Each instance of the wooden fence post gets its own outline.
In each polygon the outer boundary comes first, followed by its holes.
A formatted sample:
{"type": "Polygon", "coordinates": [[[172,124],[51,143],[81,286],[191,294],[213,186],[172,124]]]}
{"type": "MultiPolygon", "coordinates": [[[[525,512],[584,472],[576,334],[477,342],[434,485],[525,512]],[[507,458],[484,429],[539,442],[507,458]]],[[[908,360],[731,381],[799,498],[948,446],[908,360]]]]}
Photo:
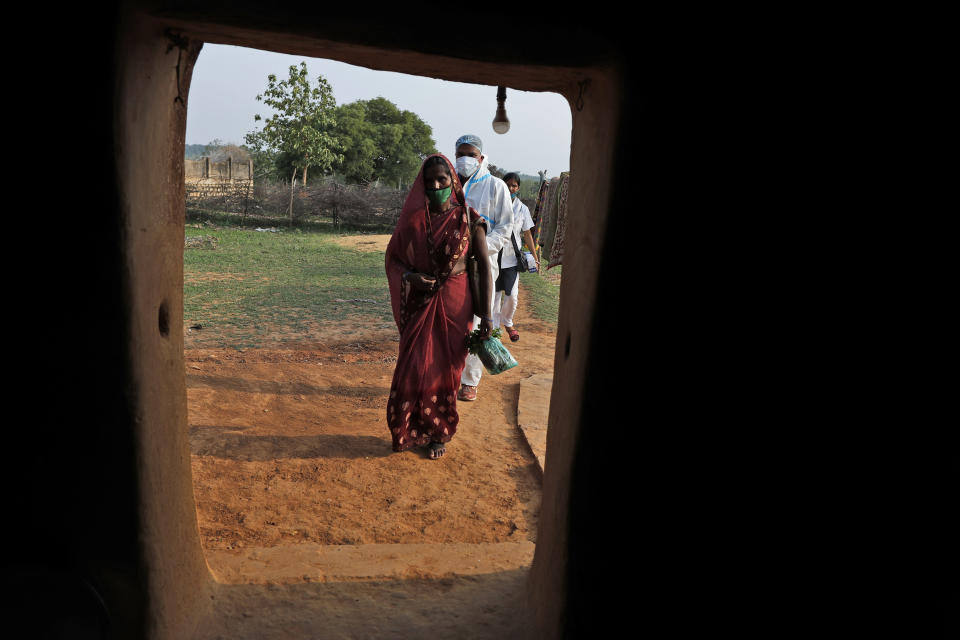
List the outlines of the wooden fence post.
{"type": "Polygon", "coordinates": [[[339,233],[340,230],[339,207],[339,185],[336,183],[334,183],[334,223],[339,233]]]}
{"type": "Polygon", "coordinates": [[[245,189],[243,213],[241,223],[241,227],[243,227],[245,223],[245,217],[247,214],[249,195],[251,181],[247,181],[245,189]]]}
{"type": "Polygon", "coordinates": [[[297,169],[295,166],[291,180],[291,185],[289,207],[289,225],[291,229],[293,225],[293,203],[295,183],[297,171],[297,169]]]}

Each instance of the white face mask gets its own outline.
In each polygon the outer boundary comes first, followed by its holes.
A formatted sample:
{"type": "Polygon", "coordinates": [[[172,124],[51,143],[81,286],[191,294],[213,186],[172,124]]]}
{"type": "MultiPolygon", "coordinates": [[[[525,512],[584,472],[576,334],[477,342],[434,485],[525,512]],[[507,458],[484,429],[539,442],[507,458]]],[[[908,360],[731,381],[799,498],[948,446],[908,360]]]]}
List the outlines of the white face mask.
{"type": "Polygon", "coordinates": [[[466,177],[470,177],[475,172],[479,165],[479,163],[473,156],[462,156],[456,159],[456,169],[459,175],[466,177]]]}

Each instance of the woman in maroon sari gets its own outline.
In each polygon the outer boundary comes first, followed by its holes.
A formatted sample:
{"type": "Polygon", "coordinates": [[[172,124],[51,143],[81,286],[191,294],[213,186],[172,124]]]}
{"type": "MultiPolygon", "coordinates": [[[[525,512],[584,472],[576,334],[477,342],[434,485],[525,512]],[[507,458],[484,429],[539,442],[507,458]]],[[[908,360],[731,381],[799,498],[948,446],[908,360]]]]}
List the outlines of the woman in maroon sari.
{"type": "Polygon", "coordinates": [[[471,329],[473,313],[481,317],[481,337],[488,338],[493,328],[489,306],[492,287],[490,267],[485,255],[479,255],[480,299],[487,302],[485,308],[474,310],[466,267],[467,254],[475,247],[486,248],[486,222],[471,208],[467,207],[456,172],[445,155],[435,154],[426,159],[405,203],[386,252],[386,267],[394,317],[400,333],[399,353],[387,407],[387,419],[394,451],[402,451],[414,446],[427,446],[430,458],[441,458],[460,421],[455,399],[467,353],[466,338],[471,329]]]}

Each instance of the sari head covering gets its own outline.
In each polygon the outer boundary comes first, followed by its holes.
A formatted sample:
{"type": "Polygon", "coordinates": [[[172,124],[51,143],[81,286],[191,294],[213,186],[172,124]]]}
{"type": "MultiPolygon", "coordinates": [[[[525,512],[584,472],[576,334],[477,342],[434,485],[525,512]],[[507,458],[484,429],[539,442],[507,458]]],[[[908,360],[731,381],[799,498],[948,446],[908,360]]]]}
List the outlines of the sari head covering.
{"type": "MultiPolygon", "coordinates": [[[[406,215],[414,214],[420,209],[429,209],[429,203],[426,197],[426,190],[424,180],[424,166],[433,158],[442,158],[446,165],[452,181],[452,196],[456,196],[455,205],[461,205],[465,203],[461,184],[454,166],[446,156],[440,153],[435,153],[426,157],[406,199],[401,210],[400,220],[406,215]]],[[[399,221],[397,227],[402,223],[399,221]]]]}
{"type": "Polygon", "coordinates": [[[460,420],[456,408],[456,396],[467,353],[466,337],[472,327],[473,307],[466,272],[451,276],[453,269],[469,249],[472,226],[483,222],[476,212],[464,205],[465,199],[454,167],[443,154],[434,154],[425,160],[435,157],[443,159],[452,181],[451,206],[446,212],[430,213],[426,193],[423,165],[412,186],[387,249],[385,263],[391,296],[392,311],[400,334],[398,357],[387,407],[387,421],[392,435],[394,451],[401,451],[415,445],[450,441],[460,420]],[[433,291],[417,291],[403,276],[407,271],[425,274],[437,278],[433,291]]]}
{"type": "Polygon", "coordinates": [[[454,265],[466,249],[469,238],[468,220],[453,220],[446,216],[438,216],[443,222],[443,230],[452,223],[458,227],[436,237],[431,232],[436,220],[430,213],[424,181],[424,167],[431,158],[438,157],[443,159],[452,181],[451,198],[453,206],[447,213],[464,208],[461,213],[469,218],[463,205],[466,201],[456,170],[445,155],[438,153],[429,156],[425,159],[405,201],[393,235],[387,247],[386,268],[390,290],[393,315],[401,334],[417,300],[410,284],[402,276],[407,271],[430,274],[438,277],[438,289],[441,285],[440,278],[448,276],[454,265]],[[445,242],[449,247],[442,247],[445,265],[436,264],[433,246],[437,242],[445,242]]]}

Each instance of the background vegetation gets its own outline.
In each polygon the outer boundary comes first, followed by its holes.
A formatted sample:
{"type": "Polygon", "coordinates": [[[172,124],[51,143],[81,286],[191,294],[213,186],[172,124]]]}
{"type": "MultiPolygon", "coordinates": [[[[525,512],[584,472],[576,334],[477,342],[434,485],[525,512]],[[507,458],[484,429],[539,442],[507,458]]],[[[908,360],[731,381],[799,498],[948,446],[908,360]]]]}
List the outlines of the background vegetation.
{"type": "MultiPolygon", "coordinates": [[[[255,183],[270,182],[291,183],[295,175],[302,186],[331,181],[346,185],[375,185],[407,189],[417,174],[424,157],[437,152],[432,128],[415,113],[400,109],[384,96],[337,106],[330,84],[319,74],[312,82],[305,61],[298,66],[289,66],[287,79],[279,79],[274,73],[268,76],[266,90],[256,97],[273,112],[265,118],[255,113],[254,122],[263,122],[262,127],[248,132],[243,145],[214,140],[205,145],[186,145],[185,154],[188,159],[207,156],[216,161],[231,157],[236,161],[254,160],[255,183]]],[[[540,176],[521,174],[521,198],[535,198],[540,176]]],[[[500,178],[511,169],[490,165],[491,172],[500,178]]]]}
{"type": "Polygon", "coordinates": [[[186,199],[186,217],[189,222],[211,222],[244,228],[267,227],[281,227],[313,231],[361,231],[389,233],[393,231],[408,192],[375,185],[345,185],[330,180],[304,186],[299,184],[289,185],[277,182],[256,182],[252,188],[245,184],[227,185],[213,192],[188,193],[186,199]]]}
{"type": "MultiPolygon", "coordinates": [[[[341,232],[392,232],[412,181],[426,156],[437,151],[431,127],[414,113],[402,110],[383,97],[336,106],[331,86],[321,75],[311,81],[305,62],[289,67],[286,79],[270,74],[265,91],[257,97],[273,112],[265,118],[254,116],[263,126],[248,133],[243,146],[216,139],[205,145],[185,145],[186,158],[209,157],[213,162],[231,158],[236,162],[254,161],[254,184],[230,183],[211,189],[187,189],[184,287],[184,319],[187,327],[197,327],[194,342],[202,331],[234,346],[256,346],[281,326],[294,339],[306,337],[321,323],[339,322],[393,323],[381,252],[360,252],[337,245],[333,234],[341,232]]],[[[559,289],[559,270],[549,275],[523,274],[522,284],[537,317],[556,324],[559,289]]],[[[532,211],[540,177],[521,174],[521,197],[532,211]]],[[[491,165],[491,172],[501,178],[508,170],[491,165]]]]}
{"type": "Polygon", "coordinates": [[[521,296],[527,296],[533,315],[539,319],[555,325],[558,323],[559,295],[562,267],[557,266],[542,274],[525,272],[521,272],[520,276],[521,296]]]}

